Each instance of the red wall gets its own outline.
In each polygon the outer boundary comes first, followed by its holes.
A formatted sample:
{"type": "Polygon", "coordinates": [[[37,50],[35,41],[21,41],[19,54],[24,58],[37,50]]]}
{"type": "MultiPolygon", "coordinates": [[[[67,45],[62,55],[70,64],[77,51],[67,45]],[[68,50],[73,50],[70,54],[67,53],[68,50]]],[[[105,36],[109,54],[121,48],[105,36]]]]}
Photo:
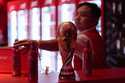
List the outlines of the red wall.
{"type": "Polygon", "coordinates": [[[7,44],[7,13],[6,6],[7,8],[6,4],[6,0],[0,0],[0,46],[3,45],[7,44]]]}

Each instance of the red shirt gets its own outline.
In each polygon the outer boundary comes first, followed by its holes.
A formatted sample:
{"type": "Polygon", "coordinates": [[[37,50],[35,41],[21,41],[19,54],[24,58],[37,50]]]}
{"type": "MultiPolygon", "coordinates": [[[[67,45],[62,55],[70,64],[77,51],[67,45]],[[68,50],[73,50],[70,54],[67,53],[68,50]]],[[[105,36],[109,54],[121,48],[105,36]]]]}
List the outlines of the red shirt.
{"type": "Polygon", "coordinates": [[[84,53],[83,49],[85,45],[85,41],[88,40],[91,42],[91,46],[93,51],[93,56],[92,54],[93,60],[93,64],[92,64],[94,68],[100,68],[105,67],[105,61],[106,63],[105,58],[105,51],[104,42],[100,35],[99,34],[96,30],[95,28],[91,28],[90,30],[81,32],[78,34],[77,40],[77,44],[76,48],[77,48],[74,58],[74,68],[77,70],[82,69],[82,66],[84,66],[82,63],[82,58],[84,54],[84,53]]]}

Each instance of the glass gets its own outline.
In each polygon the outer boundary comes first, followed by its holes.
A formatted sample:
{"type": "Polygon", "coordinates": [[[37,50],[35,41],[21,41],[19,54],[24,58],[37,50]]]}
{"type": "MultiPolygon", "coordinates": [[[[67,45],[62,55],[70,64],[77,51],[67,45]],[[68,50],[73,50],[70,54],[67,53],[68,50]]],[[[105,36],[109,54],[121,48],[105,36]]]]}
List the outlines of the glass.
{"type": "MultiPolygon", "coordinates": [[[[41,13],[42,17],[41,15],[42,22],[41,20],[42,24],[41,22],[42,26],[41,32],[42,34],[42,40],[48,40],[56,38],[55,37],[55,6],[45,6],[41,9],[41,13]]],[[[42,50],[41,53],[41,72],[44,73],[45,73],[46,69],[47,68],[48,68],[48,72],[56,72],[57,68],[57,63],[56,65],[57,61],[56,56],[56,52],[46,51],[47,50],[42,50]]]]}
{"type": "Polygon", "coordinates": [[[58,14],[59,24],[63,22],[70,21],[72,21],[72,23],[74,18],[72,17],[75,15],[73,15],[75,11],[75,4],[64,4],[57,6],[59,7],[58,11],[58,14]]]}
{"type": "Polygon", "coordinates": [[[31,12],[30,10],[30,14],[31,18],[30,16],[31,20],[30,21],[31,23],[30,28],[31,26],[30,33],[30,39],[36,40],[40,40],[40,8],[34,8],[36,7],[32,8],[31,12]]]}
{"type": "Polygon", "coordinates": [[[9,21],[8,22],[8,28],[9,26],[8,31],[8,44],[9,46],[13,46],[13,45],[15,41],[16,38],[17,40],[17,13],[14,9],[13,11],[9,12],[8,17],[9,21]]]}
{"type": "Polygon", "coordinates": [[[26,32],[28,32],[27,28],[28,22],[27,24],[28,20],[27,22],[28,18],[27,20],[28,11],[26,9],[24,10],[19,10],[17,13],[17,20],[18,18],[17,23],[18,21],[17,25],[18,29],[17,28],[18,38],[20,40],[27,39],[28,37],[28,33],[26,32]]]}

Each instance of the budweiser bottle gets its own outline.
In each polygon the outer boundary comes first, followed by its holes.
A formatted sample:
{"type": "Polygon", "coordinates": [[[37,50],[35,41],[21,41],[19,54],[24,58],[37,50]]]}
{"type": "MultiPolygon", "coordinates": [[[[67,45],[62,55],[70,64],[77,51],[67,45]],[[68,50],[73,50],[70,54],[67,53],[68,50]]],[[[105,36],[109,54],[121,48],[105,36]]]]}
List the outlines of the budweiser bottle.
{"type": "MultiPolygon", "coordinates": [[[[19,49],[19,47],[14,47],[14,51],[13,60],[13,76],[21,76],[21,57],[19,49]]],[[[14,40],[17,41],[19,40],[14,40]]]]}
{"type": "Polygon", "coordinates": [[[28,75],[29,73],[29,83],[39,83],[37,82],[38,80],[38,48],[35,42],[32,42],[32,45],[30,45],[30,53],[28,57],[29,71],[28,75]]]}

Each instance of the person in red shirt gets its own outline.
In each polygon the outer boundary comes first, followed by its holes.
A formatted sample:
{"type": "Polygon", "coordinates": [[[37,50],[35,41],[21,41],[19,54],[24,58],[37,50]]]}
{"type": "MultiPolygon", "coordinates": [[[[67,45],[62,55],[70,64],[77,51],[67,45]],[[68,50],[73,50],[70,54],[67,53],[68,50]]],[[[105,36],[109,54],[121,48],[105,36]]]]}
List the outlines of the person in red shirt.
{"type": "Polygon", "coordinates": [[[77,62],[77,64],[74,63],[75,66],[73,66],[77,69],[81,69],[82,68],[81,64],[82,66],[82,61],[80,60],[82,56],[82,52],[84,55],[83,49],[81,48],[87,47],[86,44],[89,39],[90,43],[93,53],[93,64],[92,64],[94,68],[101,68],[106,67],[106,59],[104,41],[103,39],[99,34],[96,29],[96,24],[97,26],[100,15],[101,12],[99,7],[95,4],[94,3],[90,3],[84,2],[86,3],[82,3],[78,5],[75,17],[75,22],[77,30],[78,30],[77,43],[78,44],[77,47],[79,49],[78,53],[75,54],[78,55],[74,57],[74,62],[77,62]]]}
{"type": "MultiPolygon", "coordinates": [[[[75,25],[77,29],[77,33],[76,48],[74,59],[74,67],[77,71],[78,70],[82,68],[82,58],[84,53],[83,48],[86,47],[86,41],[90,40],[91,49],[92,47],[93,59],[93,64],[92,64],[94,68],[102,68],[106,66],[106,61],[105,48],[103,39],[96,30],[96,26],[98,23],[98,22],[100,15],[100,9],[96,4],[92,3],[84,2],[86,3],[81,3],[77,6],[75,15],[74,17],[75,25]]],[[[34,40],[24,40],[16,42],[15,42],[14,46],[28,45],[33,43],[37,43],[35,44],[41,49],[53,51],[57,51],[59,50],[58,41],[58,37],[57,39],[49,40],[42,40],[38,41],[34,40]]],[[[66,26],[64,22],[64,27],[75,27],[70,24],[71,23],[66,23],[66,26]]]]}

